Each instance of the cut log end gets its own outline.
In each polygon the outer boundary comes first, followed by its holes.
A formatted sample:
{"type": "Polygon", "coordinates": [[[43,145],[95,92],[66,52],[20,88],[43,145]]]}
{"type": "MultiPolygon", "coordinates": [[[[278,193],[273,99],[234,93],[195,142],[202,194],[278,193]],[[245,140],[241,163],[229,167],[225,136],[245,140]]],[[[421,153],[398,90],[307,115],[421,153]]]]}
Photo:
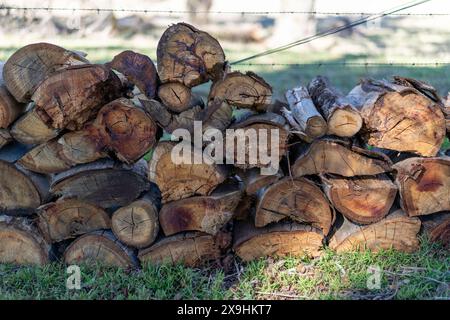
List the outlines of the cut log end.
{"type": "Polygon", "coordinates": [[[351,107],[347,107],[335,111],[328,121],[328,135],[336,135],[342,137],[351,137],[358,133],[362,127],[363,121],[358,111],[351,107]]]}
{"type": "Polygon", "coordinates": [[[163,84],[158,88],[158,96],[163,104],[171,111],[179,113],[186,110],[190,108],[191,94],[191,90],[187,87],[180,83],[174,82],[163,84]]]}

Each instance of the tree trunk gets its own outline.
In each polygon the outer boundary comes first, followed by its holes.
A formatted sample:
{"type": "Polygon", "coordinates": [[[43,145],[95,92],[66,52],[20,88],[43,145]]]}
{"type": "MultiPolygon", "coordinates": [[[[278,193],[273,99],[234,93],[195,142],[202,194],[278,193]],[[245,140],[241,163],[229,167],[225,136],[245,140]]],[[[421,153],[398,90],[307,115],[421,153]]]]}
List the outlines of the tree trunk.
{"type": "Polygon", "coordinates": [[[402,152],[412,152],[426,157],[435,156],[439,150],[445,136],[445,122],[440,103],[431,99],[429,94],[425,94],[413,87],[405,86],[404,78],[396,78],[391,82],[386,81],[364,80],[349,95],[361,111],[365,126],[363,137],[368,144],[376,147],[394,150],[402,152]]]}
{"type": "Polygon", "coordinates": [[[50,259],[50,246],[35,227],[27,219],[23,218],[3,216],[0,216],[0,263],[11,263],[17,265],[43,265],[49,263],[50,259]]]}
{"type": "Polygon", "coordinates": [[[92,203],[103,208],[112,208],[126,205],[137,198],[144,191],[148,190],[150,184],[145,180],[146,162],[142,160],[131,166],[104,159],[92,163],[76,166],[66,171],[53,176],[50,191],[54,196],[62,196],[63,199],[75,197],[77,199],[92,203]]]}
{"type": "Polygon", "coordinates": [[[38,43],[25,46],[15,52],[7,61],[4,66],[3,73],[3,77],[9,92],[13,95],[16,100],[23,103],[29,102],[35,91],[42,81],[47,78],[55,72],[66,68],[70,66],[88,63],[86,59],[79,54],[48,43],[38,43]]]}
{"type": "Polygon", "coordinates": [[[8,144],[13,141],[13,139],[11,135],[8,130],[4,129],[0,129],[0,149],[7,145],[8,144]]]}
{"type": "Polygon", "coordinates": [[[139,263],[135,255],[132,250],[121,243],[114,236],[111,231],[94,231],[78,238],[69,245],[64,254],[64,262],[69,265],[76,264],[98,264],[107,266],[124,268],[137,267],[139,263]]]}
{"type": "Polygon", "coordinates": [[[172,150],[176,144],[169,142],[160,142],[156,147],[153,152],[152,158],[149,162],[149,180],[157,184],[161,191],[163,203],[186,198],[195,195],[209,195],[215,187],[225,180],[227,174],[225,166],[215,165],[212,159],[196,164],[193,163],[196,157],[205,157],[202,151],[193,147],[185,152],[190,160],[189,163],[182,163],[182,156],[177,152],[173,152],[175,163],[172,159],[172,150]]]}
{"type": "Polygon", "coordinates": [[[329,81],[326,77],[318,76],[311,81],[308,86],[308,90],[314,103],[321,111],[327,120],[328,126],[328,134],[343,137],[351,137],[358,133],[362,126],[363,121],[359,112],[345,96],[336,89],[330,85],[329,81]]]}
{"type": "Polygon", "coordinates": [[[42,233],[49,242],[57,242],[73,238],[92,231],[103,229],[109,229],[111,225],[109,216],[104,210],[97,206],[81,200],[73,199],[67,199],[45,204],[38,209],[38,226],[42,233]]]}
{"type": "Polygon", "coordinates": [[[247,261],[255,260],[262,257],[304,256],[305,255],[315,257],[320,256],[320,251],[324,237],[319,230],[307,225],[300,224],[293,222],[282,222],[262,228],[256,228],[251,221],[238,221],[235,227],[233,248],[235,252],[242,260],[247,261]]]}
{"type": "Polygon", "coordinates": [[[286,98],[289,104],[290,110],[284,109],[284,113],[287,119],[292,119],[290,122],[291,126],[296,130],[300,132],[301,136],[306,135],[309,141],[309,142],[326,134],[328,130],[327,124],[320,113],[317,110],[306,88],[304,87],[300,87],[286,91],[286,98]]]}
{"type": "Polygon", "coordinates": [[[310,224],[317,228],[321,229],[325,235],[328,234],[335,219],[333,211],[329,204],[327,199],[320,189],[312,182],[304,178],[294,178],[287,177],[258,192],[258,202],[256,207],[255,222],[255,227],[263,227],[271,223],[280,221],[287,218],[296,222],[310,224]]]}
{"type": "Polygon", "coordinates": [[[1,84],[0,80],[0,128],[6,129],[22,114],[25,108],[25,104],[18,103],[14,98],[7,90],[6,86],[1,84]]]}
{"type": "Polygon", "coordinates": [[[249,108],[261,111],[265,111],[271,103],[272,93],[272,87],[264,81],[265,80],[252,72],[247,72],[244,74],[240,72],[232,72],[225,75],[225,77],[213,83],[210,90],[208,101],[214,100],[216,97],[226,101],[230,105],[241,108],[249,108]]]}
{"type": "Polygon", "coordinates": [[[397,186],[391,181],[387,175],[381,174],[382,175],[371,177],[357,177],[345,178],[337,176],[327,175],[321,176],[322,182],[326,195],[336,210],[343,214],[347,218],[356,223],[365,224],[373,223],[379,221],[387,215],[393,204],[397,193],[397,186]]]}
{"type": "Polygon", "coordinates": [[[438,242],[442,243],[445,248],[450,248],[450,212],[446,212],[442,213],[436,214],[420,217],[422,222],[423,230],[429,237],[432,242],[438,242]]]}
{"type": "Polygon", "coordinates": [[[450,157],[428,158],[410,158],[395,164],[393,168],[397,170],[396,183],[399,188],[402,207],[409,216],[416,216],[425,215],[450,209],[450,157]]]}
{"type": "Polygon", "coordinates": [[[368,250],[377,251],[381,249],[393,249],[404,252],[412,252],[419,249],[419,241],[417,237],[421,227],[420,219],[408,217],[402,210],[397,210],[378,222],[366,226],[362,226],[355,224],[344,218],[335,225],[337,229],[331,238],[329,244],[330,248],[337,251],[338,253],[343,252],[356,250],[361,251],[368,250]]]}
{"type": "Polygon", "coordinates": [[[378,152],[365,150],[354,146],[350,146],[350,144],[339,140],[325,138],[314,142],[306,148],[302,147],[300,149],[299,155],[292,166],[291,171],[295,177],[307,175],[328,173],[340,175],[346,177],[374,175],[391,171],[392,161],[385,155],[378,152]]]}

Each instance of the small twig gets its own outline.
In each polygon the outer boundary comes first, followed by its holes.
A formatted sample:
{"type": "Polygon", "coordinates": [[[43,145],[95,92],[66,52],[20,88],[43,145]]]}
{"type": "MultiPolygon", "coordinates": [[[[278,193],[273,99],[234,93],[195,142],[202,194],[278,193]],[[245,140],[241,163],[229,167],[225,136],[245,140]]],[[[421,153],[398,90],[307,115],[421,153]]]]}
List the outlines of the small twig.
{"type": "Polygon", "coordinates": [[[281,297],[297,299],[301,298],[304,299],[308,299],[311,297],[297,295],[285,294],[284,293],[266,292],[257,291],[256,293],[258,294],[265,295],[269,295],[281,297]]]}

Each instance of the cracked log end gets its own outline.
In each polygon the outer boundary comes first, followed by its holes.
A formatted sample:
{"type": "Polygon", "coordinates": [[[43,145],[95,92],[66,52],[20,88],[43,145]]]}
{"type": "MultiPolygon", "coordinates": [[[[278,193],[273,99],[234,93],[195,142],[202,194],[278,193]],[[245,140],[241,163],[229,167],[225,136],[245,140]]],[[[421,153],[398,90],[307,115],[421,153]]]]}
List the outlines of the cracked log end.
{"type": "Polygon", "coordinates": [[[14,139],[24,144],[31,144],[31,145],[43,143],[57,136],[59,132],[59,130],[51,128],[41,119],[37,112],[35,108],[33,108],[27,112],[18,119],[14,123],[11,128],[10,132],[14,139]]]}
{"type": "Polygon", "coordinates": [[[6,87],[0,83],[0,128],[6,129],[11,124],[24,112],[25,108],[25,104],[18,103],[15,99],[8,91],[6,87]]]}

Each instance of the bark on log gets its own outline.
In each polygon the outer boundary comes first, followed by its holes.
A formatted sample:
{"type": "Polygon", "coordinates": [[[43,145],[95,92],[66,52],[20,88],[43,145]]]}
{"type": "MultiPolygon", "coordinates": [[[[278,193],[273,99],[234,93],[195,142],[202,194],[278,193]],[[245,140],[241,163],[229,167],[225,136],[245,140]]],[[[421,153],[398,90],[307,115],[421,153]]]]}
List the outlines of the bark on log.
{"type": "Polygon", "coordinates": [[[208,158],[207,160],[197,164],[193,163],[196,157],[205,157],[202,151],[192,147],[184,152],[187,156],[185,160],[190,160],[189,163],[183,163],[183,155],[177,152],[172,152],[175,145],[173,142],[160,142],[155,148],[153,152],[152,158],[149,162],[149,180],[157,184],[161,191],[163,204],[170,201],[183,199],[195,195],[209,195],[215,187],[224,181],[227,175],[225,167],[219,165],[215,165],[213,160],[208,158]],[[173,162],[172,153],[175,157],[173,162]]]}
{"type": "Polygon", "coordinates": [[[300,153],[291,168],[291,172],[295,177],[307,175],[328,173],[340,175],[346,177],[374,175],[391,171],[392,162],[386,155],[377,152],[365,150],[354,146],[350,146],[349,143],[339,140],[324,138],[323,139],[314,141],[311,145],[306,148],[301,148],[300,153]]]}
{"type": "Polygon", "coordinates": [[[50,246],[35,227],[30,222],[30,221],[24,218],[0,216],[0,263],[11,263],[17,265],[43,265],[49,263],[50,259],[50,246]]]}
{"type": "Polygon", "coordinates": [[[244,74],[240,72],[232,72],[227,74],[221,79],[213,83],[210,90],[208,101],[214,100],[216,98],[224,100],[230,105],[241,108],[250,108],[259,111],[266,111],[271,102],[272,94],[272,87],[264,81],[265,80],[252,72],[248,72],[244,74]]]}
{"type": "Polygon", "coordinates": [[[221,78],[224,69],[225,59],[225,55],[218,41],[205,32],[201,31],[190,25],[185,23],[178,23],[171,26],[163,33],[158,44],[157,51],[157,62],[158,72],[162,83],[171,82],[179,82],[190,88],[208,81],[221,78]]]}
{"type": "Polygon", "coordinates": [[[13,139],[11,135],[8,130],[4,129],[0,129],[0,149],[7,145],[9,143],[13,141],[13,139]]]}
{"type": "Polygon", "coordinates": [[[304,87],[300,87],[286,91],[286,98],[289,104],[289,110],[283,108],[283,113],[295,130],[299,131],[302,137],[305,134],[309,141],[310,142],[316,138],[324,136],[328,130],[328,125],[316,108],[306,88],[304,87]]]}
{"type": "Polygon", "coordinates": [[[146,181],[145,174],[147,167],[145,161],[141,160],[132,166],[129,166],[106,159],[103,159],[92,163],[76,166],[66,171],[53,176],[50,191],[53,195],[63,197],[61,199],[74,198],[95,204],[103,208],[112,208],[126,205],[137,198],[144,191],[148,190],[150,184],[146,181]]]}
{"type": "Polygon", "coordinates": [[[93,116],[104,105],[122,95],[122,86],[121,82],[115,73],[110,69],[101,65],[87,65],[76,66],[70,67],[64,70],[56,72],[51,75],[42,82],[33,94],[32,99],[35,103],[36,111],[43,121],[51,127],[57,129],[61,129],[66,128],[70,130],[76,130],[81,129],[82,125],[93,116]]]}
{"type": "Polygon", "coordinates": [[[353,89],[349,95],[361,111],[364,122],[363,138],[369,145],[404,152],[410,152],[429,157],[435,156],[439,150],[445,136],[445,120],[441,108],[441,101],[436,101],[430,98],[430,95],[411,86],[405,86],[404,78],[396,77],[393,82],[385,81],[377,81],[369,79],[363,80],[360,85],[353,89]]]}
{"type": "Polygon", "coordinates": [[[329,245],[331,248],[339,253],[349,251],[363,251],[368,249],[372,251],[377,251],[381,249],[393,249],[404,252],[412,252],[419,249],[419,242],[417,236],[421,227],[421,223],[418,218],[408,217],[402,210],[397,210],[382,220],[373,224],[365,226],[361,226],[353,223],[344,218],[335,225],[337,229],[330,240],[329,245]]]}
{"type": "Polygon", "coordinates": [[[329,81],[326,77],[318,76],[311,81],[308,86],[308,90],[314,103],[321,111],[327,120],[328,126],[328,134],[343,137],[351,137],[358,133],[362,126],[363,121],[359,112],[353,105],[350,100],[341,93],[335,88],[331,86],[329,81]]]}
{"type": "Polygon", "coordinates": [[[432,242],[438,242],[442,243],[445,248],[450,248],[450,212],[441,213],[420,217],[422,222],[423,230],[429,237],[432,242]]]}
{"type": "Polygon", "coordinates": [[[315,227],[322,230],[324,235],[328,234],[335,219],[334,212],[330,206],[326,197],[319,188],[312,182],[304,178],[294,178],[287,177],[258,192],[258,202],[256,207],[255,222],[256,227],[263,227],[271,223],[285,219],[289,219],[296,222],[310,224],[315,227]]]}
{"type": "Polygon", "coordinates": [[[35,91],[42,81],[47,78],[55,72],[66,68],[70,66],[85,64],[89,62],[83,57],[77,53],[65,49],[49,43],[37,43],[23,47],[15,52],[6,62],[3,69],[3,77],[9,92],[14,96],[17,101],[22,103],[29,102],[35,91]]]}
{"type": "Polygon", "coordinates": [[[368,224],[376,222],[385,217],[389,212],[394,202],[397,192],[397,186],[391,181],[387,175],[381,174],[382,175],[371,177],[354,177],[346,178],[330,175],[325,175],[321,176],[322,183],[326,194],[335,209],[353,222],[363,224],[368,224]]]}
{"type": "Polygon", "coordinates": [[[15,100],[13,96],[9,93],[5,85],[2,85],[0,80],[0,129],[2,128],[6,129],[22,114],[25,108],[25,104],[20,103],[15,100]]]}
{"type": "Polygon", "coordinates": [[[132,250],[121,243],[115,237],[110,231],[95,231],[77,238],[66,250],[64,254],[64,262],[69,265],[76,264],[97,264],[114,267],[129,268],[138,266],[138,261],[132,250]]]}
{"type": "Polygon", "coordinates": [[[111,225],[110,217],[104,210],[97,206],[77,199],[68,199],[64,200],[59,200],[55,202],[48,203],[38,208],[38,226],[41,232],[49,242],[57,242],[73,238],[94,231],[102,229],[109,229],[111,225]]]}
{"type": "Polygon", "coordinates": [[[130,50],[126,50],[115,56],[112,61],[106,64],[109,67],[121,73],[132,83],[149,99],[155,98],[159,80],[156,68],[152,60],[147,56],[130,50]]]}
{"type": "Polygon", "coordinates": [[[392,167],[397,170],[396,183],[400,191],[401,203],[402,207],[409,216],[416,216],[425,215],[450,209],[450,157],[444,156],[445,157],[425,158],[410,158],[397,163],[392,167]]]}
{"type": "Polygon", "coordinates": [[[317,229],[313,227],[293,222],[282,222],[262,228],[256,228],[251,221],[238,221],[235,226],[233,249],[240,258],[245,261],[255,260],[262,257],[304,256],[309,256],[316,257],[320,255],[320,251],[324,237],[322,233],[317,229]]]}

